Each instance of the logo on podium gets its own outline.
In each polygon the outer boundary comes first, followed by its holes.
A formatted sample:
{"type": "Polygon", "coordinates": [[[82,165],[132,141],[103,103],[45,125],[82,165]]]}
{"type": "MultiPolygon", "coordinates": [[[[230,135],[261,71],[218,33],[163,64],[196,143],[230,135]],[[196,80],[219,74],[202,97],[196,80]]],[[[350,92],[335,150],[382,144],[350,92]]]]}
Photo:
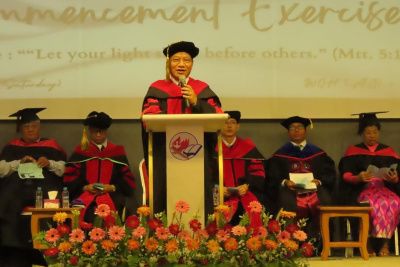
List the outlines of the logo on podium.
{"type": "Polygon", "coordinates": [[[192,158],[197,155],[200,150],[201,150],[202,146],[203,145],[199,144],[195,136],[187,132],[179,132],[171,138],[169,145],[169,147],[170,151],[174,158],[178,159],[179,160],[188,160],[192,158]]]}

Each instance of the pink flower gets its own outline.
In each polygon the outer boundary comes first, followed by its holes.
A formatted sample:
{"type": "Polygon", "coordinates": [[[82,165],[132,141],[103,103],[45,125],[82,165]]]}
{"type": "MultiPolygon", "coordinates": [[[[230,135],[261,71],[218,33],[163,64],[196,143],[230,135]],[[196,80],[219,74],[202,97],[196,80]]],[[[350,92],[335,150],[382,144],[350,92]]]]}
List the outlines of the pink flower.
{"type": "Polygon", "coordinates": [[[122,227],[114,225],[115,226],[110,227],[108,233],[109,236],[112,241],[119,241],[123,239],[125,235],[125,229],[122,227]]]}
{"type": "Polygon", "coordinates": [[[82,228],[84,230],[88,231],[92,229],[93,227],[93,225],[94,224],[83,221],[80,221],[79,224],[80,228],[82,228]]]}
{"type": "Polygon", "coordinates": [[[133,230],[132,234],[135,238],[139,238],[143,237],[146,233],[146,229],[144,227],[140,226],[137,227],[137,228],[133,230]]]}
{"type": "Polygon", "coordinates": [[[287,240],[291,240],[290,239],[291,234],[287,231],[285,230],[281,232],[280,232],[277,237],[278,241],[282,243],[287,240]]]}
{"type": "Polygon", "coordinates": [[[224,230],[220,229],[222,230],[218,230],[216,234],[217,240],[220,242],[226,241],[230,236],[229,231],[224,230]]]}
{"type": "Polygon", "coordinates": [[[140,224],[139,218],[135,215],[134,215],[127,217],[127,218],[125,222],[125,225],[128,227],[133,229],[139,226],[140,224]]]}
{"type": "Polygon", "coordinates": [[[307,242],[301,245],[302,253],[305,257],[312,257],[314,253],[314,248],[312,244],[307,242]]]}
{"type": "Polygon", "coordinates": [[[180,230],[180,226],[177,224],[171,224],[169,227],[169,232],[174,235],[177,236],[179,234],[180,230]]]}
{"type": "Polygon", "coordinates": [[[298,230],[293,233],[293,238],[298,240],[299,241],[305,241],[307,239],[307,235],[304,231],[300,230],[298,230]]]}
{"type": "Polygon", "coordinates": [[[111,211],[110,207],[106,204],[100,204],[100,206],[99,204],[95,210],[95,214],[102,218],[104,218],[110,215],[111,211]]]}
{"type": "Polygon", "coordinates": [[[103,229],[99,228],[93,228],[89,233],[90,239],[94,241],[99,241],[103,239],[106,235],[105,231],[103,229]]]}
{"type": "Polygon", "coordinates": [[[57,241],[60,237],[58,230],[54,228],[52,228],[47,231],[46,230],[45,239],[46,241],[52,243],[57,241]]]}
{"type": "Polygon", "coordinates": [[[79,259],[79,257],[74,255],[75,256],[71,256],[69,260],[69,263],[74,266],[78,265],[79,259]]]}
{"type": "Polygon", "coordinates": [[[85,239],[85,235],[84,231],[79,228],[77,228],[72,230],[69,236],[69,241],[72,243],[80,243],[84,241],[85,239]]]}
{"type": "Polygon", "coordinates": [[[231,231],[235,236],[241,236],[246,234],[247,232],[246,228],[244,226],[236,225],[238,226],[234,226],[231,231]]]}
{"type": "Polygon", "coordinates": [[[187,240],[191,238],[190,236],[191,236],[189,232],[185,230],[183,230],[178,234],[178,238],[186,241],[187,240]]]}
{"type": "Polygon", "coordinates": [[[59,252],[58,248],[54,247],[55,248],[49,248],[44,251],[43,254],[48,257],[53,257],[57,256],[59,252]]]}
{"type": "Polygon", "coordinates": [[[149,228],[153,230],[155,230],[159,227],[162,227],[163,226],[162,221],[156,218],[151,218],[153,219],[149,219],[148,224],[149,228]]]}
{"type": "Polygon", "coordinates": [[[273,233],[278,233],[280,230],[280,226],[278,221],[273,219],[269,220],[268,224],[267,228],[268,226],[268,232],[273,233]]]}
{"type": "Polygon", "coordinates": [[[255,213],[261,213],[262,211],[262,205],[257,201],[251,201],[249,204],[250,212],[255,213]]]}
{"type": "Polygon", "coordinates": [[[175,208],[176,211],[182,213],[186,213],[188,212],[190,208],[188,203],[184,201],[181,200],[177,202],[175,208]]]}
{"type": "Polygon", "coordinates": [[[293,223],[292,223],[288,225],[287,225],[285,229],[286,230],[292,234],[296,231],[299,230],[299,226],[297,224],[293,223]]]}
{"type": "Polygon", "coordinates": [[[209,237],[209,236],[208,232],[204,229],[199,229],[201,230],[196,231],[196,233],[199,239],[208,239],[209,237]]]}
{"type": "Polygon", "coordinates": [[[253,234],[253,236],[257,236],[263,238],[265,238],[268,234],[267,229],[265,227],[261,226],[256,228],[255,227],[253,234]]]}
{"type": "Polygon", "coordinates": [[[190,219],[189,225],[191,229],[195,232],[199,230],[200,228],[201,230],[201,223],[196,219],[192,219],[191,221],[190,219]]]}
{"type": "Polygon", "coordinates": [[[158,239],[163,240],[167,240],[169,236],[169,232],[168,228],[162,227],[158,227],[156,230],[156,235],[158,239]]]}

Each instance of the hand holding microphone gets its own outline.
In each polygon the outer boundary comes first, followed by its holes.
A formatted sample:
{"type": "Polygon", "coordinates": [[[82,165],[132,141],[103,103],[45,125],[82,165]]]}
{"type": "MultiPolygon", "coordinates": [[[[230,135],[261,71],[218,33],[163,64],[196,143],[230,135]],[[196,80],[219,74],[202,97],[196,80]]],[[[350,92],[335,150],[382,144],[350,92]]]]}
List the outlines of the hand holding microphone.
{"type": "Polygon", "coordinates": [[[197,103],[197,96],[194,91],[190,85],[186,84],[186,77],[182,75],[183,76],[179,76],[179,84],[178,84],[181,88],[181,92],[185,102],[185,106],[190,108],[191,104],[194,105],[197,103]]]}

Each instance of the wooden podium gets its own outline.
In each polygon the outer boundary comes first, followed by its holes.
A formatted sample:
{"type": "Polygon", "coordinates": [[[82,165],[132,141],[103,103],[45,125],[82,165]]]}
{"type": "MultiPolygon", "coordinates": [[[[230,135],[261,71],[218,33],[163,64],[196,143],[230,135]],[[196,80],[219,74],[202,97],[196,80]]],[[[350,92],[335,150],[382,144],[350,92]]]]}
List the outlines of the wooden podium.
{"type": "MultiPolygon", "coordinates": [[[[204,225],[206,218],[204,203],[204,132],[218,132],[218,146],[219,184],[220,188],[219,193],[220,203],[223,203],[223,173],[222,140],[220,135],[220,131],[228,117],[228,114],[220,113],[222,114],[175,114],[143,115],[141,120],[145,123],[148,134],[148,151],[149,185],[149,204],[152,215],[154,210],[153,193],[153,170],[154,166],[153,159],[153,150],[158,148],[153,146],[153,132],[166,132],[166,172],[167,196],[166,203],[168,220],[169,222],[172,218],[176,202],[180,200],[186,201],[190,207],[191,214],[197,214],[200,222],[204,225]]],[[[186,216],[186,221],[189,220],[191,216],[186,216]]]]}

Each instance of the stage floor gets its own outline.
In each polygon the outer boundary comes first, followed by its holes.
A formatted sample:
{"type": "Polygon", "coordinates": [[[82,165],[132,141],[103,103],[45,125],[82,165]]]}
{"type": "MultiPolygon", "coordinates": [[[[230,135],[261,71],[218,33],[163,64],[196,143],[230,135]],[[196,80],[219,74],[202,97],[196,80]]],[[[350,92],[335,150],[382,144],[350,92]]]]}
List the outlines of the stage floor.
{"type": "Polygon", "coordinates": [[[400,266],[400,256],[393,256],[389,257],[370,257],[369,260],[364,260],[360,257],[345,258],[343,257],[329,257],[327,261],[323,261],[318,257],[309,259],[310,267],[342,267],[346,266],[357,267],[377,267],[375,266],[384,267],[395,267],[400,266]]]}

